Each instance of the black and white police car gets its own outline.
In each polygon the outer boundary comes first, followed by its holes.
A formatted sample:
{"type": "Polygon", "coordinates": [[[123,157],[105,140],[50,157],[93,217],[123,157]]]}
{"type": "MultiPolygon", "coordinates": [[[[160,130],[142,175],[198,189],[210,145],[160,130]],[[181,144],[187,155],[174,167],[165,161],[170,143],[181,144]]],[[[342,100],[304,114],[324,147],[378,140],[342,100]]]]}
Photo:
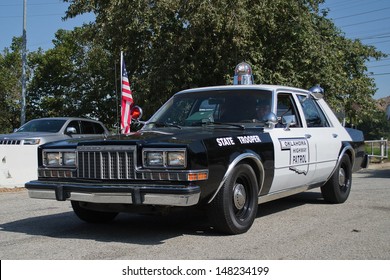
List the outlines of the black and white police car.
{"type": "MultiPolygon", "coordinates": [[[[343,127],[322,97],[320,87],[316,87],[311,91],[290,87],[271,85],[254,85],[249,64],[241,63],[235,69],[235,85],[198,88],[178,92],[163,105],[145,124],[141,130],[131,134],[109,137],[99,140],[74,140],[49,143],[39,147],[38,179],[25,184],[31,198],[54,199],[58,201],[70,201],[77,216],[87,222],[107,222],[113,220],[119,212],[138,212],[146,210],[165,211],[171,207],[206,206],[213,228],[231,234],[243,233],[250,229],[256,216],[258,204],[319,187],[325,201],[332,203],[342,203],[347,200],[351,189],[352,173],[367,165],[363,135],[360,131],[343,127]]],[[[135,107],[134,113],[139,115],[139,108],[135,107]]]]}

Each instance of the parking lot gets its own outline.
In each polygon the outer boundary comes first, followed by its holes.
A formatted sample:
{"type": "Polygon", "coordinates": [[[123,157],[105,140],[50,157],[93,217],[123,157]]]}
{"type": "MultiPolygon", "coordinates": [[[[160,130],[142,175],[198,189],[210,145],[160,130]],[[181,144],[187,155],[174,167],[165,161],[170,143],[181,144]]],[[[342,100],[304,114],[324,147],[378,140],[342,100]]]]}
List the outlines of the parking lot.
{"type": "Polygon", "coordinates": [[[120,214],[113,223],[104,225],[83,224],[73,213],[69,202],[61,202],[29,199],[26,189],[1,190],[0,198],[0,259],[191,259],[262,259],[277,260],[284,259],[305,260],[309,259],[320,260],[334,259],[338,260],[353,259],[390,259],[390,167],[368,169],[354,174],[351,195],[345,204],[331,205],[323,202],[319,189],[261,205],[253,227],[247,233],[234,236],[222,235],[210,228],[206,216],[202,213],[191,211],[182,211],[163,216],[120,214]]]}

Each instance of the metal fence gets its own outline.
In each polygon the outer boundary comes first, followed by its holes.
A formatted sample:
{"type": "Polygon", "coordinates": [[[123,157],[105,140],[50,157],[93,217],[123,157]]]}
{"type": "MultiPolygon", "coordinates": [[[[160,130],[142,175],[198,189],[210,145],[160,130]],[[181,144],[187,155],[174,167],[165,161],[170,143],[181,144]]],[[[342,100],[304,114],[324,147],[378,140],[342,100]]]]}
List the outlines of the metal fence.
{"type": "Polygon", "coordinates": [[[388,159],[389,149],[388,144],[388,140],[383,138],[380,140],[375,140],[365,141],[366,146],[368,147],[367,150],[368,155],[370,159],[372,158],[376,158],[380,160],[388,159]]]}

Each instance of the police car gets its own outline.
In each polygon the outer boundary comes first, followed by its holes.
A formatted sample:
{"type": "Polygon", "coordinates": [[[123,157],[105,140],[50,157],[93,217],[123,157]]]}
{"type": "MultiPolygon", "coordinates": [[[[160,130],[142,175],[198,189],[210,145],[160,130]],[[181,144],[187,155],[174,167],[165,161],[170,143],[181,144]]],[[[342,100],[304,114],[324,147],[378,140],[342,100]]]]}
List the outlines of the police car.
{"type": "MultiPolygon", "coordinates": [[[[319,86],[309,90],[273,85],[256,85],[252,83],[252,75],[250,65],[241,62],[235,69],[234,85],[198,88],[178,92],[163,105],[145,124],[141,130],[131,134],[114,136],[98,140],[74,140],[49,143],[39,147],[38,179],[25,184],[31,198],[52,199],[59,201],[70,201],[74,211],[79,218],[87,222],[107,222],[113,220],[119,212],[163,211],[175,207],[206,207],[211,223],[215,229],[230,234],[240,234],[249,230],[255,219],[259,204],[319,187],[325,201],[332,203],[342,203],[347,200],[351,189],[352,173],[367,165],[362,131],[344,128],[324,100],[319,86]]],[[[140,108],[134,107],[134,116],[141,113],[140,108]]]]}

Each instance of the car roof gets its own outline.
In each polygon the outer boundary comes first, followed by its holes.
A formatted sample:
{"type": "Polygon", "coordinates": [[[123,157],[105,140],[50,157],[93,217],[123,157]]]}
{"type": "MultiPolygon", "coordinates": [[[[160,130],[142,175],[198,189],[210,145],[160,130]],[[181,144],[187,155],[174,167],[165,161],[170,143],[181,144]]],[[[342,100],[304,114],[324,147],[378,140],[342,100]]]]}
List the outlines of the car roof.
{"type": "Polygon", "coordinates": [[[35,120],[66,120],[64,121],[71,120],[69,121],[75,120],[88,121],[100,123],[102,122],[95,120],[86,118],[74,117],[48,117],[46,118],[39,118],[30,120],[30,121],[35,120]]]}
{"type": "Polygon", "coordinates": [[[202,87],[189,89],[178,92],[177,94],[187,93],[191,93],[209,91],[230,90],[240,90],[238,89],[245,90],[251,89],[260,90],[267,90],[275,92],[276,91],[289,91],[303,93],[308,94],[309,92],[308,90],[292,87],[277,85],[272,85],[260,84],[258,85],[230,85],[220,86],[202,87]]]}

